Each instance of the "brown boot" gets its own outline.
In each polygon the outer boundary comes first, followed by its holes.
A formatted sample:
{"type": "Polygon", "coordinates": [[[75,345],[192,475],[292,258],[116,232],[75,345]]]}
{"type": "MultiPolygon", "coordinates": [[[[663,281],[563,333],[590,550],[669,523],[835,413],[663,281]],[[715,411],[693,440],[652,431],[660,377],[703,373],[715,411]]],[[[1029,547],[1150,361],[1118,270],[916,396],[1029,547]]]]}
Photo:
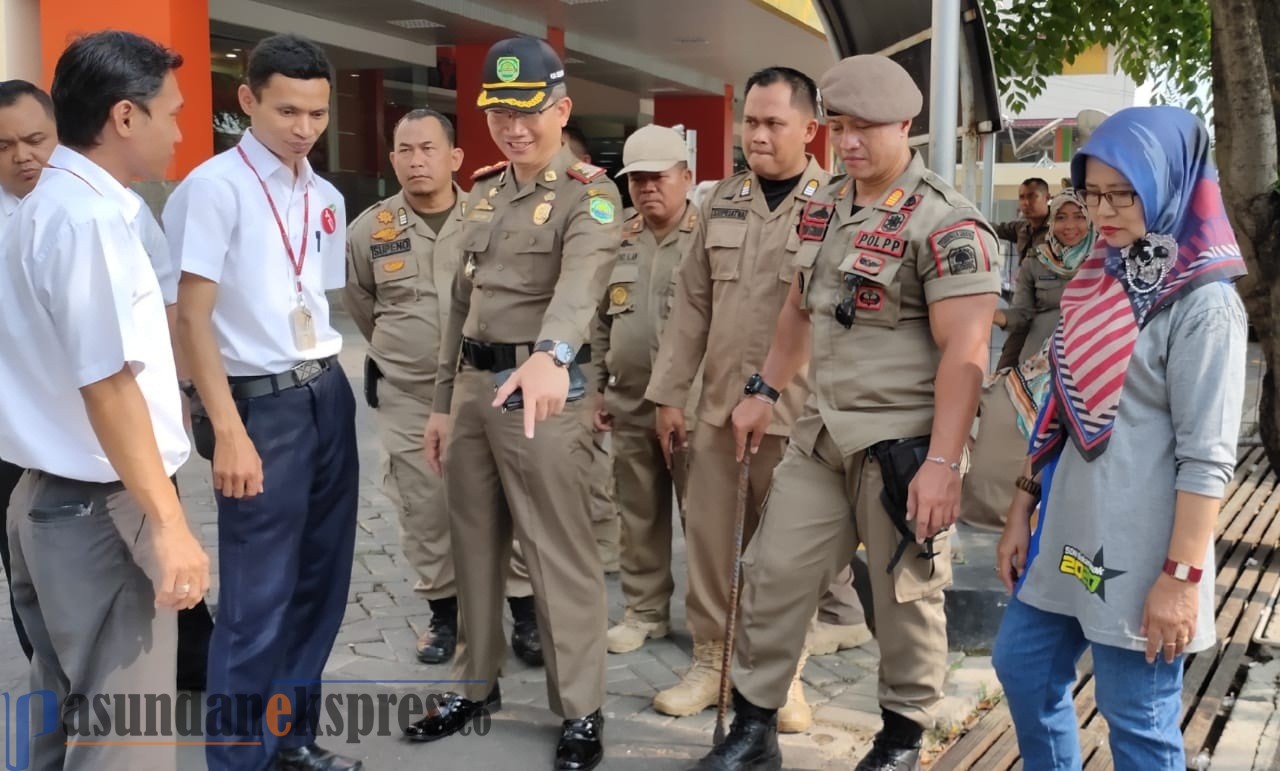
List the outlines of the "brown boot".
{"type": "Polygon", "coordinates": [[[805,699],[802,678],[802,672],[809,655],[807,651],[802,653],[798,663],[796,672],[790,685],[787,700],[783,708],[778,711],[778,732],[783,733],[801,733],[809,729],[812,723],[812,712],[805,699]]]}
{"type": "Polygon", "coordinates": [[[718,699],[723,651],[723,643],[719,641],[709,642],[695,642],[692,665],[678,684],[660,692],[655,696],[653,703],[655,710],[663,714],[680,717],[694,715],[716,704],[718,699]]]}

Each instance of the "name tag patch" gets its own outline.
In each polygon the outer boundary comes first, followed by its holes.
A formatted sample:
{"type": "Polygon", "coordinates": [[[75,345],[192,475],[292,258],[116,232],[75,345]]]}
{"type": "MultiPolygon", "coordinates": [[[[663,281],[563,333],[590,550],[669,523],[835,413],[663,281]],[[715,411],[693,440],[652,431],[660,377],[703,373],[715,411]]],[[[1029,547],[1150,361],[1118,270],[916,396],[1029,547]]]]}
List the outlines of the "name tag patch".
{"type": "Polygon", "coordinates": [[[872,276],[879,275],[882,271],[886,263],[886,258],[882,256],[871,254],[861,253],[854,259],[854,266],[864,273],[872,276]]]}
{"type": "Polygon", "coordinates": [[[906,247],[906,241],[898,237],[888,234],[869,231],[859,231],[855,236],[853,244],[854,248],[877,252],[895,257],[903,257],[906,247]]]}
{"type": "Polygon", "coordinates": [[[732,219],[744,221],[747,219],[747,209],[742,208],[724,207],[715,207],[711,209],[710,219],[732,219]]]}
{"type": "MultiPolygon", "coordinates": [[[[370,248],[371,257],[375,259],[381,258],[397,254],[406,253],[411,250],[411,243],[409,238],[403,238],[390,243],[382,243],[372,244],[370,248]]],[[[403,267],[403,262],[400,262],[400,266],[403,267]]]]}

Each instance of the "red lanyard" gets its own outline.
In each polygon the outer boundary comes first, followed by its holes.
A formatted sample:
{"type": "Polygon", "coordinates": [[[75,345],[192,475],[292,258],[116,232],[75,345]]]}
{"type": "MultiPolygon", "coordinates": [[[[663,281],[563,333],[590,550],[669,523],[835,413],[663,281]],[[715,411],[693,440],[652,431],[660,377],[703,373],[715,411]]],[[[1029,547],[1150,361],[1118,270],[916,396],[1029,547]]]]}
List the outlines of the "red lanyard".
{"type": "Polygon", "coordinates": [[[289,240],[287,230],[266,184],[241,147],[237,146],[237,150],[241,158],[258,180],[266,197],[272,213],[278,226],[283,246],[294,272],[296,289],[300,298],[302,294],[302,286],[301,277],[305,261],[307,245],[307,232],[309,228],[309,189],[304,187],[304,217],[300,251],[296,254],[289,240]]]}

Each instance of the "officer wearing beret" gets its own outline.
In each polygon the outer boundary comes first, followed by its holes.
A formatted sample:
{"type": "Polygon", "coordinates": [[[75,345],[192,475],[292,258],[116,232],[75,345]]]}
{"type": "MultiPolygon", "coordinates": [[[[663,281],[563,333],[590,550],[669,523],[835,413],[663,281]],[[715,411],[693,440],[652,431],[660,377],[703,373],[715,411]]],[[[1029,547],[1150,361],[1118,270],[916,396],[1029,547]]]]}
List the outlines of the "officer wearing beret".
{"type": "Polygon", "coordinates": [[[546,664],[550,708],[565,719],[554,765],[559,769],[589,769],[601,762],[605,672],[606,596],[601,562],[592,536],[586,479],[592,460],[586,381],[580,366],[591,358],[587,337],[620,238],[619,193],[603,170],[576,159],[560,139],[572,108],[559,58],[545,42],[531,38],[512,38],[493,45],[486,58],[478,106],[484,110],[492,139],[508,160],[476,175],[463,220],[461,268],[455,277],[451,309],[442,346],[433,412],[426,429],[428,465],[445,476],[454,552],[466,558],[455,561],[463,636],[455,658],[453,678],[466,683],[462,692],[438,696],[439,707],[409,729],[410,739],[435,740],[459,731],[480,710],[500,707],[497,675],[505,657],[501,604],[513,530],[526,557],[546,664]]]}
{"type": "MultiPolygon", "coordinates": [[[[830,176],[804,148],[818,130],[817,88],[810,77],[789,67],[766,67],[746,80],[742,142],[750,169],[719,182],[704,199],[687,254],[677,269],[676,291],[645,396],[657,405],[655,425],[662,449],[689,448],[689,477],[698,481],[689,488],[685,527],[688,579],[685,613],[694,644],[692,665],[677,684],[654,695],[654,708],[665,715],[690,716],[717,704],[735,544],[734,535],[738,477],[730,415],[743,393],[744,378],[761,366],[794,273],[791,264],[801,243],[796,226],[799,214],[830,176]],[[688,439],[683,413],[700,364],[706,364],[696,432],[688,439]]],[[[767,428],[761,431],[761,451],[750,469],[749,493],[744,514],[744,544],[753,537],[775,465],[781,460],[790,431],[805,402],[803,382],[782,396],[767,428]]],[[[852,571],[844,571],[826,592],[822,608],[834,623],[814,622],[816,647],[827,653],[869,642],[870,634],[851,583],[852,571]]],[[[798,678],[778,722],[786,733],[806,730],[813,719],[798,678]]]]}
{"type": "Polygon", "coordinates": [[[663,325],[669,316],[673,293],[673,274],[696,229],[698,210],[687,200],[692,181],[685,140],[669,127],[651,125],[638,129],[625,141],[621,176],[625,175],[637,211],[623,226],[617,261],[609,278],[593,340],[593,355],[602,362],[597,383],[599,391],[595,428],[612,432],[613,474],[625,540],[620,556],[622,590],[626,603],[624,619],[608,631],[608,651],[622,654],[640,648],[646,640],[669,634],[669,605],[674,586],[671,568],[672,526],[672,487],[682,499],[686,480],[682,462],[668,467],[653,427],[655,407],[644,398],[663,325]]]}
{"type": "MultiPolygon", "coordinates": [[[[423,434],[434,396],[439,349],[450,307],[451,289],[459,262],[464,193],[452,179],[463,159],[463,149],[455,145],[454,125],[446,116],[424,107],[407,113],[395,126],[390,161],[401,187],[400,192],[370,207],[352,222],[347,235],[347,282],[343,304],[369,345],[364,385],[366,400],[375,411],[385,455],[383,489],[398,510],[403,551],[418,580],[414,589],[424,595],[432,608],[432,620],[417,642],[416,655],[421,662],[435,665],[452,659],[458,636],[456,582],[443,480],[428,471],[423,454],[423,434]]],[[[531,603],[531,590],[523,560],[518,555],[512,560],[506,591],[511,604],[531,603]]],[[[525,659],[536,646],[536,665],[542,662],[535,621],[531,630],[518,629],[515,636],[517,655],[525,659]]]]}
{"type": "MultiPolygon", "coordinates": [[[[817,594],[862,542],[866,550],[881,658],[878,697],[884,725],[855,771],[909,771],[918,768],[922,734],[932,723],[931,708],[940,700],[948,661],[943,591],[952,578],[945,530],[958,518],[965,441],[976,411],[999,284],[995,235],[973,205],[925,167],[908,143],[908,131],[923,102],[907,71],[886,57],[865,54],[841,60],[820,81],[832,136],[849,176],[834,179],[802,212],[795,276],[761,375],[766,382],[783,391],[808,361],[812,393],[778,468],[759,532],[744,557],[744,598],[733,673],[735,717],[728,739],[698,764],[697,769],[780,769],[775,723],[803,643],[801,630],[816,606],[817,594]]],[[[754,452],[771,416],[768,402],[748,396],[733,412],[738,453],[754,452]]]]}

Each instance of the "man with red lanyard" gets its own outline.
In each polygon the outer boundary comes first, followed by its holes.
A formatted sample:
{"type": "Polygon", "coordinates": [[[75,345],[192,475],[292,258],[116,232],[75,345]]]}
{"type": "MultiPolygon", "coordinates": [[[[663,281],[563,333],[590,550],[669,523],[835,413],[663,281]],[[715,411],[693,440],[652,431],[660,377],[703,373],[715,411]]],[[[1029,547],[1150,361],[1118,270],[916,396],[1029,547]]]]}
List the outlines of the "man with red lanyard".
{"type": "Polygon", "coordinates": [[[320,700],[319,680],[344,614],[354,547],[358,484],[354,396],[337,359],[342,337],[331,326],[325,292],[345,286],[345,207],[339,191],[315,174],[306,158],[328,124],[333,69],[317,45],[293,35],[277,35],[261,41],[251,53],[239,100],[252,125],[237,146],[203,163],[175,190],[163,213],[172,252],[182,267],[178,306],[180,343],[193,381],[192,429],[198,452],[212,461],[213,483],[219,511],[219,590],[217,621],[210,647],[207,687],[211,708],[219,698],[234,708],[212,712],[206,727],[209,771],[302,770],[346,771],[362,765],[316,746],[311,727],[318,716],[299,713],[320,700]],[[262,711],[275,694],[284,694],[294,706],[288,721],[263,722],[262,711]]]}

